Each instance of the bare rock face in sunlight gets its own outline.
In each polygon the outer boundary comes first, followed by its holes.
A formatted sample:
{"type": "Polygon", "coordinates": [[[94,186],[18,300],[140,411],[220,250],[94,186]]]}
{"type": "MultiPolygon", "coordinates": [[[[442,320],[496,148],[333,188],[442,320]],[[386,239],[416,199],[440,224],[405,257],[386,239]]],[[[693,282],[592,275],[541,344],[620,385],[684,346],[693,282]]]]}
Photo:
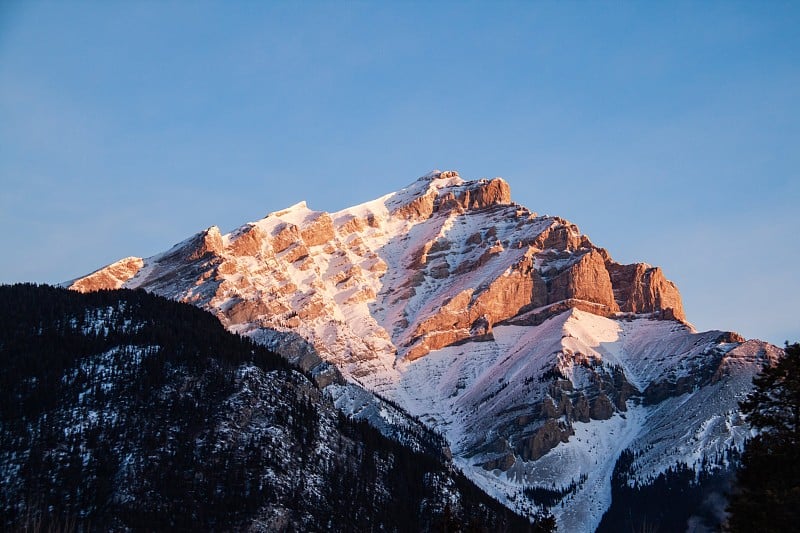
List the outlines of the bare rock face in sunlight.
{"type": "Polygon", "coordinates": [[[614,263],[609,263],[608,268],[615,287],[615,296],[622,311],[637,313],[644,313],[670,310],[671,314],[675,319],[685,321],[685,316],[680,295],[676,286],[670,281],[665,278],[661,269],[641,263],[629,265],[621,265],[614,263]]]}
{"type": "MultiPolygon", "coordinates": [[[[460,210],[481,209],[493,206],[511,205],[510,186],[502,179],[497,178],[490,180],[480,180],[472,183],[460,190],[455,190],[440,196],[437,207],[438,209],[447,211],[455,208],[460,210]]],[[[457,174],[441,173],[443,175],[457,178],[457,174]]]]}
{"type": "Polygon", "coordinates": [[[425,194],[411,198],[409,202],[399,206],[392,212],[392,216],[412,220],[424,220],[428,218],[432,215],[434,208],[434,200],[436,197],[436,192],[430,191],[425,194]]]}
{"type": "Polygon", "coordinates": [[[206,256],[206,254],[217,254],[223,250],[223,244],[219,228],[213,226],[203,232],[199,235],[196,249],[192,251],[189,257],[192,260],[201,258],[206,256]]]}
{"type": "Polygon", "coordinates": [[[232,255],[242,257],[247,256],[254,257],[263,256],[264,248],[264,244],[267,238],[263,231],[257,226],[250,226],[245,228],[230,242],[229,250],[232,255]]]}
{"type": "Polygon", "coordinates": [[[311,220],[301,232],[301,237],[307,246],[315,246],[325,244],[334,240],[334,229],[331,217],[326,213],[321,213],[315,219],[311,220]]]}
{"type": "Polygon", "coordinates": [[[604,310],[604,314],[609,315],[620,310],[614,298],[611,279],[607,270],[603,256],[595,250],[590,250],[589,252],[581,255],[579,259],[563,271],[558,273],[550,279],[548,295],[548,304],[571,299],[588,301],[599,304],[604,310]]]}
{"type": "Polygon", "coordinates": [[[89,275],[72,282],[69,286],[70,289],[82,292],[87,292],[105,289],[114,289],[122,287],[124,283],[134,277],[138,271],[142,268],[144,262],[142,258],[134,257],[128,257],[111,264],[89,275]]]}
{"type": "Polygon", "coordinates": [[[570,222],[559,217],[539,215],[512,201],[509,184],[500,178],[465,181],[454,171],[433,171],[393,194],[334,213],[315,211],[302,202],[221,236],[216,227],[201,232],[160,255],[145,259],[127,258],[76,281],[70,287],[82,291],[121,287],[140,288],[204,308],[217,316],[227,328],[281,350],[281,339],[301,339],[315,354],[305,370],[335,366],[344,378],[326,382],[328,392],[350,416],[363,412],[346,383],[355,383],[392,400],[446,437],[458,466],[479,485],[507,505],[525,513],[542,507],[525,487],[557,487],[564,506],[551,507],[562,530],[592,531],[610,504],[609,484],[617,458],[625,448],[639,451],[629,479],[646,484],[680,461],[699,468],[741,445],[750,430],[738,416],[738,402],[761,363],[781,350],[720,331],[698,333],[687,323],[679,291],[660,269],[643,263],[621,265],[570,222]]]}

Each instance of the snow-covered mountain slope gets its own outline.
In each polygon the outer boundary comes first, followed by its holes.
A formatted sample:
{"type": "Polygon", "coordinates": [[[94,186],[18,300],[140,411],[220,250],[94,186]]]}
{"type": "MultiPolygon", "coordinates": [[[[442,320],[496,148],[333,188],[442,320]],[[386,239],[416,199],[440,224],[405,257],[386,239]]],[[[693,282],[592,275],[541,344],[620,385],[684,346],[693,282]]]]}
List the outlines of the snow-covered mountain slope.
{"type": "Polygon", "coordinates": [[[575,487],[564,495],[565,506],[552,508],[564,531],[593,531],[611,501],[610,475],[621,452],[628,448],[639,451],[631,482],[646,483],[679,462],[698,469],[703,461],[717,456],[729,448],[741,446],[748,430],[738,415],[737,403],[749,389],[752,377],[765,361],[779,357],[780,349],[755,341],[729,342],[733,336],[717,331],[696,334],[685,324],[642,318],[615,320],[572,309],[535,326],[497,326],[492,341],[444,348],[412,363],[404,363],[398,394],[400,403],[446,436],[461,467],[486,490],[520,511],[528,509],[525,488],[575,487]]]}
{"type": "MultiPolygon", "coordinates": [[[[348,380],[391,400],[446,435],[458,464],[486,490],[524,511],[543,503],[531,488],[551,487],[567,505],[552,508],[562,526],[571,531],[593,531],[609,503],[611,472],[622,449],[641,450],[632,468],[643,481],[680,461],[695,465],[722,448],[740,445],[747,430],[736,414],[737,400],[748,390],[751,377],[764,361],[781,353],[776,347],[719,331],[698,333],[686,322],[678,290],[658,269],[645,264],[620,265],[565,219],[540,215],[512,202],[508,185],[503,179],[464,181],[456,173],[435,171],[396,193],[335,213],[316,212],[302,202],[223,235],[214,226],[158,255],[147,259],[128,258],[69,284],[78,291],[124,286],[137,287],[202,307],[217,315],[228,328],[279,349],[281,340],[301,336],[325,362],[334,363],[348,380]]],[[[363,405],[342,382],[329,378],[329,393],[340,407],[363,405]]],[[[306,365],[313,368],[319,360],[309,357],[306,365]]]]}

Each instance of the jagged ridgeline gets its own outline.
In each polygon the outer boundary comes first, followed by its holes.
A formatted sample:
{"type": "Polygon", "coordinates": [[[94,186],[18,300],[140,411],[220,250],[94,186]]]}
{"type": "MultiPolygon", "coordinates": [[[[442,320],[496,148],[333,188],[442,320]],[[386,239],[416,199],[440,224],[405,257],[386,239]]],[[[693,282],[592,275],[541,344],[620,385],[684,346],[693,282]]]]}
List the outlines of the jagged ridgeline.
{"type": "Polygon", "coordinates": [[[199,309],[139,291],[119,290],[82,294],[46,286],[0,286],[0,428],[0,529],[141,530],[417,531],[443,529],[544,531],[491,499],[454,469],[443,454],[414,452],[386,438],[365,423],[351,421],[340,414],[307,375],[267,349],[226,331],[215,317],[199,309]]]}

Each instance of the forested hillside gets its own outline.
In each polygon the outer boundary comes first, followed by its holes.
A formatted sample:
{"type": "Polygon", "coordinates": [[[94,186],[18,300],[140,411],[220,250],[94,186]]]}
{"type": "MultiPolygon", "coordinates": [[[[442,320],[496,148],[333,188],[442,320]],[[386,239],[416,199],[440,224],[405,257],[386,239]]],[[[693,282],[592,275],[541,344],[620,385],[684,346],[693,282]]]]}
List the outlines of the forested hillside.
{"type": "Polygon", "coordinates": [[[538,529],[485,495],[451,466],[443,452],[422,454],[410,451],[366,425],[342,417],[309,378],[272,352],[225,331],[215,318],[199,309],[138,291],[104,291],[82,294],[46,286],[18,285],[0,287],[0,475],[0,528],[49,527],[94,530],[263,530],[412,531],[463,528],[486,531],[538,529]]]}

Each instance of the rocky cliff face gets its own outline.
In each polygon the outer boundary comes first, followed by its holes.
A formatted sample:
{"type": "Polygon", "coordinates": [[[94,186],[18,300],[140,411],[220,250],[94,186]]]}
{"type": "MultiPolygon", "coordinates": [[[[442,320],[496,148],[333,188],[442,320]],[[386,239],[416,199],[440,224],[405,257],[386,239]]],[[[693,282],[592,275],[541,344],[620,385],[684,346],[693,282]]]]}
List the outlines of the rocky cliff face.
{"type": "Polygon", "coordinates": [[[685,321],[685,316],[680,295],[676,286],[670,281],[665,278],[660,268],[652,267],[642,263],[630,265],[620,265],[610,261],[607,266],[614,288],[614,294],[621,310],[634,313],[647,313],[660,312],[665,317],[685,321]]]}
{"type": "MultiPolygon", "coordinates": [[[[585,531],[597,524],[608,501],[592,495],[603,494],[616,458],[625,446],[668,432],[679,421],[684,433],[669,433],[681,450],[695,449],[694,462],[712,451],[740,445],[747,428],[735,418],[737,393],[722,393],[713,413],[701,409],[692,418],[672,401],[689,393],[700,399],[709,389],[736,381],[737,392],[749,388],[748,378],[773,351],[761,342],[736,371],[713,383],[725,356],[738,353],[741,342],[721,332],[695,333],[686,322],[679,292],[660,269],[641,263],[622,265],[580,233],[576,225],[558,217],[541,216],[512,201],[508,184],[502,179],[463,181],[455,171],[437,172],[422,177],[401,191],[333,214],[312,210],[303,202],[222,235],[213,227],[152,258],[124,260],[134,267],[121,272],[113,265],[72,283],[73,290],[93,290],[107,286],[137,287],[199,306],[217,315],[228,328],[280,349],[280,340],[301,337],[319,357],[306,358],[310,370],[323,363],[335,365],[345,378],[389,398],[447,436],[457,462],[486,490],[522,510],[526,486],[545,482],[571,489],[560,497],[576,506],[557,512],[562,527],[585,531]],[[570,465],[570,478],[554,465],[557,456],[570,465]]],[[[643,476],[657,475],[677,454],[652,445],[642,457],[653,457],[656,449],[671,460],[641,460],[643,476]]]]}
{"type": "Polygon", "coordinates": [[[512,202],[508,184],[502,178],[464,182],[454,171],[430,173],[399,193],[335,214],[313,211],[302,203],[245,226],[223,237],[215,226],[190,238],[164,254],[146,260],[131,257],[72,283],[71,288],[81,291],[139,285],[160,294],[205,306],[223,317],[227,324],[313,331],[309,338],[319,351],[361,358],[376,350],[414,360],[436,349],[473,339],[485,338],[493,326],[535,309],[560,304],[554,308],[579,307],[607,317],[622,311],[684,320],[679,292],[659,271],[643,264],[619,265],[568,222],[556,217],[541,217],[512,202]],[[333,327],[338,331],[344,344],[317,341],[333,327]],[[348,318],[357,314],[363,326],[353,329],[348,318]]]}

